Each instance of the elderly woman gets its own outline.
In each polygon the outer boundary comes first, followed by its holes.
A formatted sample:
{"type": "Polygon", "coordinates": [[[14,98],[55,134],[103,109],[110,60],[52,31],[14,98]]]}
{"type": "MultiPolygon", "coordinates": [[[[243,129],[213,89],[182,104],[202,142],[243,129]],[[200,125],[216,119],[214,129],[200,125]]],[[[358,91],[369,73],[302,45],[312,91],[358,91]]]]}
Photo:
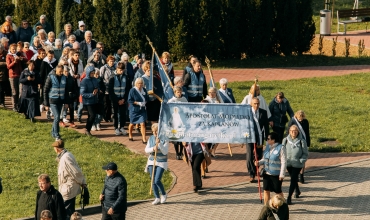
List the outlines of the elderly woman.
{"type": "Polygon", "coordinates": [[[37,54],[38,49],[41,49],[42,47],[42,46],[40,42],[40,38],[37,36],[33,38],[33,42],[29,43],[31,44],[30,49],[31,50],[36,54],[37,54]]]}
{"type": "Polygon", "coordinates": [[[260,107],[258,107],[267,111],[267,117],[270,118],[271,116],[271,114],[267,104],[264,98],[261,94],[260,91],[260,87],[257,83],[256,87],[255,84],[253,84],[250,89],[248,95],[246,95],[241,103],[242,104],[250,105],[251,102],[253,97],[257,97],[260,101],[260,107]]]}
{"type": "Polygon", "coordinates": [[[59,60],[59,63],[63,63],[63,65],[68,65],[69,55],[69,53],[71,49],[68,47],[64,48],[63,47],[62,53],[59,60]]]}
{"type": "Polygon", "coordinates": [[[68,47],[73,48],[73,45],[76,41],[76,36],[72,34],[68,37],[67,41],[65,41],[63,45],[64,47],[68,47]]]}
{"type": "Polygon", "coordinates": [[[60,39],[56,39],[54,45],[54,53],[55,59],[57,59],[59,63],[60,57],[61,59],[63,49],[62,47],[62,43],[60,39]]]}
{"type": "Polygon", "coordinates": [[[32,123],[34,120],[35,116],[41,116],[41,114],[39,110],[39,100],[38,85],[41,84],[41,79],[38,73],[34,72],[35,65],[33,60],[29,60],[27,64],[28,64],[28,68],[25,69],[21,74],[19,81],[22,85],[21,100],[20,108],[19,109],[19,113],[24,113],[26,119],[30,119],[32,123]]]}
{"type": "MultiPolygon", "coordinates": [[[[168,103],[175,102],[188,102],[186,98],[182,96],[182,88],[178,86],[174,86],[174,97],[168,100],[168,103]]],[[[176,158],[177,160],[181,160],[182,158],[183,146],[182,142],[173,142],[176,154],[176,158]]],[[[175,79],[176,81],[176,78],[175,79]]]]}
{"type": "MultiPolygon", "coordinates": [[[[208,94],[205,100],[209,101],[207,102],[210,103],[220,103],[220,100],[218,100],[217,95],[217,89],[214,87],[210,87],[208,91],[208,94]]],[[[211,151],[211,156],[214,158],[216,158],[216,151],[218,144],[216,143],[209,143],[208,145],[211,151]]]]}
{"type": "MultiPolygon", "coordinates": [[[[159,117],[161,104],[159,100],[155,97],[153,95],[149,95],[149,100],[146,104],[147,114],[147,120],[152,122],[153,123],[158,121],[159,117]]],[[[145,74],[142,77],[144,81],[144,87],[148,90],[150,79],[150,61],[145,61],[142,67],[143,70],[145,74]]],[[[154,75],[153,80],[154,87],[153,85],[154,88],[156,84],[158,84],[159,81],[154,75]]]]}
{"type": "Polygon", "coordinates": [[[286,162],[286,149],[284,145],[280,144],[279,135],[275,132],[273,132],[268,135],[266,147],[263,153],[263,158],[259,161],[255,161],[255,166],[264,165],[263,180],[264,199],[264,203],[266,206],[270,198],[270,192],[272,191],[284,197],[281,188],[283,180],[285,176],[286,162]]]}
{"type": "Polygon", "coordinates": [[[289,205],[292,204],[291,197],[295,190],[295,198],[299,198],[300,192],[297,179],[300,172],[302,168],[303,168],[308,157],[308,151],[306,142],[303,138],[301,134],[297,125],[292,125],[289,130],[289,135],[282,141],[282,145],[286,147],[287,163],[287,169],[291,178],[290,179],[290,184],[288,197],[287,202],[289,205]]]}
{"type": "Polygon", "coordinates": [[[51,211],[47,210],[43,210],[40,215],[40,220],[51,220],[53,219],[53,215],[52,215],[51,211]]]}
{"type": "Polygon", "coordinates": [[[7,52],[9,48],[9,39],[5,37],[1,37],[3,38],[0,38],[0,44],[3,45],[3,46],[7,52]]]}
{"type": "Polygon", "coordinates": [[[0,39],[4,37],[7,37],[5,38],[9,39],[9,44],[17,43],[17,39],[16,32],[13,30],[12,25],[10,22],[4,22],[2,26],[1,25],[0,35],[0,39]]]}
{"type": "Polygon", "coordinates": [[[55,44],[55,33],[51,31],[51,33],[50,31],[47,35],[47,41],[45,43],[46,45],[50,45],[54,46],[55,44]]]}
{"type": "Polygon", "coordinates": [[[126,52],[123,52],[121,57],[121,61],[125,64],[126,70],[126,75],[128,76],[129,82],[132,86],[132,82],[135,74],[133,66],[129,61],[130,57],[129,56],[126,52]]]}
{"type": "Polygon", "coordinates": [[[142,140],[143,144],[146,144],[146,133],[145,122],[147,119],[146,102],[150,101],[149,100],[149,97],[147,91],[144,87],[144,80],[140,77],[135,80],[135,85],[130,91],[128,96],[129,110],[130,123],[129,128],[129,141],[133,141],[132,133],[134,124],[140,124],[141,128],[142,140]]]}
{"type": "Polygon", "coordinates": [[[158,123],[154,123],[151,127],[153,134],[148,140],[145,150],[146,153],[150,154],[146,165],[145,172],[149,172],[151,178],[153,173],[154,159],[155,161],[154,178],[152,187],[154,192],[155,200],[151,203],[154,205],[166,203],[167,195],[163,185],[161,181],[164,171],[168,168],[167,158],[168,150],[168,145],[169,145],[168,141],[162,141],[158,139],[158,123]],[[159,193],[160,190],[161,196],[159,193]]]}
{"type": "Polygon", "coordinates": [[[269,200],[268,204],[263,207],[258,218],[258,220],[273,220],[277,219],[282,220],[288,220],[289,218],[289,208],[285,201],[285,199],[280,195],[275,195],[269,200]]]}
{"type": "MultiPolygon", "coordinates": [[[[304,111],[302,110],[300,110],[295,113],[294,117],[290,120],[288,124],[286,133],[289,134],[289,130],[292,125],[297,125],[297,126],[302,137],[306,142],[307,143],[307,147],[310,147],[311,139],[310,137],[309,124],[308,120],[306,119],[306,115],[304,111]]],[[[299,177],[299,181],[302,183],[304,183],[304,174],[305,166],[304,166],[301,171],[299,177]]]]}
{"type": "Polygon", "coordinates": [[[236,103],[235,99],[233,95],[232,89],[228,88],[227,89],[228,82],[226,78],[222,78],[219,82],[220,86],[219,93],[220,96],[223,101],[223,103],[236,103]]]}
{"type": "Polygon", "coordinates": [[[275,132],[279,134],[279,138],[282,139],[284,134],[285,128],[286,123],[288,122],[288,117],[286,116],[287,112],[291,119],[294,115],[293,109],[291,107],[289,102],[285,97],[283,92],[278,92],[269,105],[269,109],[271,114],[270,121],[270,125],[275,132]]]}

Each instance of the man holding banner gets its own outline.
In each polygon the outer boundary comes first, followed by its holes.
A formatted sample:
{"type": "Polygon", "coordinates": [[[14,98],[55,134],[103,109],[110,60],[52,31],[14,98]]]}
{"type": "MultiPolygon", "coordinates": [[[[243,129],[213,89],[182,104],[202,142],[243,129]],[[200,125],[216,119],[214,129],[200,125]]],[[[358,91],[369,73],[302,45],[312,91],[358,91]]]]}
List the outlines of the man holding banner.
{"type": "Polygon", "coordinates": [[[256,144],[256,151],[258,158],[256,159],[261,159],[262,157],[263,145],[263,140],[266,140],[267,137],[269,132],[269,122],[267,116],[267,111],[260,108],[259,109],[260,101],[257,97],[253,97],[251,102],[252,108],[253,122],[255,134],[255,143],[248,143],[247,147],[246,148],[246,159],[247,167],[249,174],[250,178],[249,180],[251,183],[254,182],[255,176],[258,171],[255,165],[254,164],[254,152],[253,154],[254,148],[254,144],[256,144]]]}
{"type": "Polygon", "coordinates": [[[192,68],[188,67],[185,68],[187,68],[187,72],[184,76],[184,85],[187,89],[188,93],[188,101],[191,102],[199,102],[204,99],[202,98],[207,96],[207,88],[206,79],[201,68],[201,64],[199,61],[195,61],[193,64],[192,68]]]}

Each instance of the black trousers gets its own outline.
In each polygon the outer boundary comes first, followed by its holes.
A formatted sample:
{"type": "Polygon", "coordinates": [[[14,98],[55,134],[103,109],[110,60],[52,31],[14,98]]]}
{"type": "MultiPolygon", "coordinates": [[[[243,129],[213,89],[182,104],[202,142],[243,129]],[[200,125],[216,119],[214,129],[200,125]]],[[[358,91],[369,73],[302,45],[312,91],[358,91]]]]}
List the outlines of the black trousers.
{"type": "MultiPolygon", "coordinates": [[[[71,215],[75,212],[75,207],[76,197],[73,198],[65,201],[64,200],[64,204],[66,211],[67,215],[67,219],[70,219],[71,215]]],[[[73,112],[73,109],[73,108],[69,110],[73,112]]],[[[73,107],[73,104],[72,105],[73,107]]]]}
{"type": "Polygon", "coordinates": [[[289,192],[289,196],[293,196],[292,195],[295,189],[297,193],[299,191],[298,180],[298,176],[302,168],[288,167],[287,168],[288,172],[290,176],[290,183],[289,192]]]}
{"type": "Polygon", "coordinates": [[[275,132],[279,135],[279,139],[281,140],[277,141],[281,143],[281,141],[282,141],[284,137],[285,127],[275,127],[275,126],[272,128],[274,132],[275,132]]]}
{"type": "Polygon", "coordinates": [[[203,99],[203,97],[198,96],[194,97],[190,97],[189,95],[188,100],[188,102],[201,102],[203,99]]]}
{"type": "Polygon", "coordinates": [[[0,81],[0,104],[4,104],[5,102],[5,93],[6,85],[7,81],[0,81]]]}
{"type": "Polygon", "coordinates": [[[126,119],[127,105],[126,103],[122,105],[118,105],[118,103],[114,103],[113,105],[114,113],[114,127],[115,129],[119,128],[123,128],[124,127],[126,123],[126,119]],[[120,124],[120,127],[118,127],[118,123],[120,124]],[[118,121],[118,115],[120,116],[118,121]]]}
{"type": "Polygon", "coordinates": [[[73,122],[74,122],[74,103],[72,102],[73,103],[68,103],[69,112],[70,120],[68,121],[73,122]]]}
{"type": "Polygon", "coordinates": [[[115,213],[112,215],[107,214],[107,209],[106,211],[104,207],[102,207],[102,220],[125,220],[126,212],[115,213]]]}
{"type": "Polygon", "coordinates": [[[88,118],[86,124],[86,130],[90,132],[93,124],[94,124],[97,110],[98,108],[98,104],[95,104],[91,105],[85,105],[85,107],[87,110],[88,114],[88,118]]]}
{"type": "Polygon", "coordinates": [[[173,142],[176,154],[177,155],[181,155],[183,152],[183,146],[182,142],[173,142]]]}
{"type": "MultiPolygon", "coordinates": [[[[248,143],[246,147],[246,163],[248,172],[250,177],[253,178],[256,176],[258,171],[255,170],[257,170],[255,165],[254,164],[255,159],[254,154],[254,143],[248,143]]],[[[262,158],[262,148],[257,148],[257,146],[256,145],[257,155],[257,160],[263,159],[262,158]]]]}
{"type": "Polygon", "coordinates": [[[105,94],[104,99],[104,113],[102,114],[104,119],[104,120],[108,121],[106,120],[111,120],[112,110],[112,104],[110,99],[109,94],[105,94]]]}
{"type": "Polygon", "coordinates": [[[201,172],[201,164],[202,162],[205,158],[203,153],[201,153],[192,156],[192,161],[191,163],[192,167],[193,185],[197,187],[202,187],[201,172]]]}

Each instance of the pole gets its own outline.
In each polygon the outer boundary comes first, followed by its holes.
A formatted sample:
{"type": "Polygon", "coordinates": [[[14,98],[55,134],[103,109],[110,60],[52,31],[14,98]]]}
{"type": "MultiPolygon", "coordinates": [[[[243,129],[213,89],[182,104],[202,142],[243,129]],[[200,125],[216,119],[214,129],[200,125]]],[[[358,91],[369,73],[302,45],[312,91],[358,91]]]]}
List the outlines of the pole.
{"type": "MultiPolygon", "coordinates": [[[[152,175],[151,180],[150,191],[150,195],[152,195],[152,192],[154,180],[155,168],[156,158],[157,150],[155,150],[154,160],[153,162],[152,175]]],[[[156,148],[158,144],[156,144],[155,146],[156,148]]]]}
{"type": "MultiPolygon", "coordinates": [[[[256,166],[257,177],[258,183],[258,188],[260,199],[261,204],[262,202],[262,195],[260,183],[260,177],[259,170],[259,166],[256,166]]],[[[254,143],[254,151],[255,161],[259,162],[258,161],[257,153],[256,148],[256,143],[254,143]]]]}
{"type": "Polygon", "coordinates": [[[230,144],[228,142],[228,147],[231,158],[233,155],[232,154],[232,150],[230,144]]]}

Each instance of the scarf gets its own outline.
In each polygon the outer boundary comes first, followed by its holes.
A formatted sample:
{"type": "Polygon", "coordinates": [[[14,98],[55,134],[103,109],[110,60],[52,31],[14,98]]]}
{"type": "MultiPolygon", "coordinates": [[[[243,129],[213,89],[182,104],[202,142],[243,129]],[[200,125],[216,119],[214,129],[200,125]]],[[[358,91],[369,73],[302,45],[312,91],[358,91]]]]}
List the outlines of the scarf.
{"type": "Polygon", "coordinates": [[[300,123],[296,118],[295,116],[294,119],[295,120],[297,125],[299,129],[301,134],[302,134],[304,139],[306,140],[306,135],[300,123]]]}
{"type": "Polygon", "coordinates": [[[220,91],[224,94],[222,95],[226,95],[224,96],[231,102],[229,103],[233,103],[232,100],[227,93],[227,90],[219,89],[219,91],[220,91]]]}
{"type": "Polygon", "coordinates": [[[46,57],[42,60],[47,63],[48,63],[52,70],[53,69],[55,68],[52,66],[52,62],[53,64],[56,60],[54,57],[51,61],[46,57]]]}
{"type": "Polygon", "coordinates": [[[74,68],[73,71],[76,76],[78,72],[78,70],[79,60],[75,61],[72,59],[71,58],[71,63],[72,63],[74,68]]]}
{"type": "MultiPolygon", "coordinates": [[[[142,98],[143,102],[145,102],[145,99],[143,95],[145,95],[145,91],[142,89],[140,90],[136,87],[134,87],[136,91],[137,91],[141,98],[142,98]]],[[[140,106],[140,110],[141,108],[143,106],[140,106]]],[[[144,108],[146,108],[145,105],[144,108]]]]}
{"type": "Polygon", "coordinates": [[[257,143],[261,144],[263,143],[262,140],[262,133],[258,120],[257,115],[258,111],[257,113],[258,110],[254,112],[253,113],[253,109],[252,108],[253,118],[256,124],[256,126],[258,130],[259,138],[259,142],[257,143]]]}
{"type": "Polygon", "coordinates": [[[64,149],[57,155],[56,161],[59,162],[61,158],[67,151],[68,150],[64,149]]]}

